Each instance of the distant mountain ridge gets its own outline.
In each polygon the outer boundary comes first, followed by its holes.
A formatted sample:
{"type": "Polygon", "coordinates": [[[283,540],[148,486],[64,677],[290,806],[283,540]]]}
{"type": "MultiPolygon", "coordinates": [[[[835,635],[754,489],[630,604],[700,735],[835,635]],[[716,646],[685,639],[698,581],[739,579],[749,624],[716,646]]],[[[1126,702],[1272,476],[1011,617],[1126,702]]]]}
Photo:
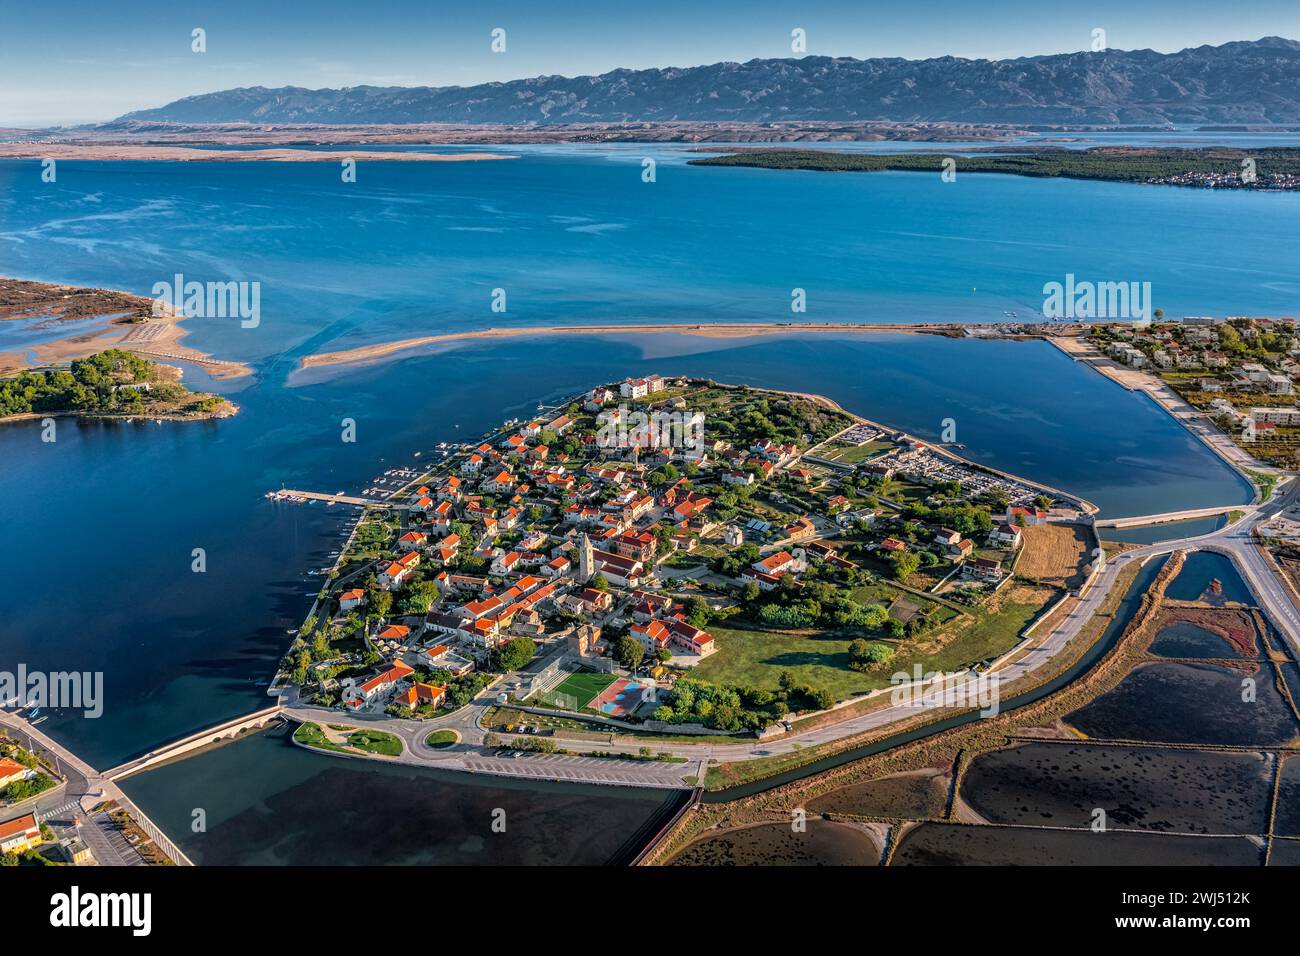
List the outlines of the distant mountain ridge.
{"type": "Polygon", "coordinates": [[[596,76],[546,76],[465,87],[355,87],[343,89],[239,88],[184,98],[158,108],[131,112],[114,122],[325,124],[669,122],[674,121],[917,121],[1022,124],[1292,124],[1300,122],[1300,42],[1277,36],[1161,54],[1151,50],[1086,52],[996,60],[971,60],[948,56],[922,60],[807,56],[799,59],[758,59],[685,68],[619,69],[596,76]]]}

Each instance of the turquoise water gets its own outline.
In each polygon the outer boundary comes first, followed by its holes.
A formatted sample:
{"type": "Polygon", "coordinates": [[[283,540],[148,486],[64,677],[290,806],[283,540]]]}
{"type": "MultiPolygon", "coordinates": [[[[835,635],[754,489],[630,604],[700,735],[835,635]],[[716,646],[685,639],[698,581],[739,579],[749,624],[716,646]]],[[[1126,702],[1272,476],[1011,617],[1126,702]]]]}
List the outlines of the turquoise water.
{"type": "Polygon", "coordinates": [[[467,164],[362,164],[352,186],[327,164],[60,163],[57,184],[41,184],[38,163],[0,162],[0,273],[148,292],[170,276],[262,282],[262,324],[247,330],[230,320],[194,320],[188,344],[254,365],[254,378],[216,384],[244,408],[228,422],[178,425],[60,422],[58,442],[44,445],[32,422],[0,428],[0,510],[6,535],[0,570],[15,595],[0,625],[3,659],[46,669],[104,670],[107,698],[101,720],[54,714],[44,727],[96,765],[109,766],[160,742],[263,704],[263,687],[317,581],[303,572],[326,561],[347,515],[333,508],[268,504],[261,494],[281,485],[357,492],[380,470],[596,383],[655,370],[824,393],[860,413],[934,438],[950,416],[968,456],[1083,494],[1116,516],[1247,500],[1244,483],[1157,409],[1039,343],[963,341],[916,336],[802,336],[741,340],[665,335],[465,342],[389,364],[295,375],[302,355],[369,342],[495,325],[636,321],[789,320],[790,288],[807,289],[810,321],[989,320],[1038,310],[1042,282],[1065,275],[1152,280],[1157,303],[1169,312],[1284,312],[1295,299],[1297,198],[998,177],[852,176],[687,168],[677,147],[519,151],[522,159],[467,164]],[[656,184],[640,182],[640,155],[661,157],[656,184]],[[341,418],[358,420],[358,442],[340,442],[341,418]],[[488,310],[492,288],[508,293],[506,314],[488,310]],[[207,550],[207,574],[190,572],[194,547],[207,550]]]}
{"type": "Polygon", "coordinates": [[[999,320],[1009,311],[1025,318],[1041,315],[1044,283],[1065,277],[1152,282],[1154,305],[1171,314],[1289,314],[1300,291],[1300,238],[1294,228],[1300,197],[961,174],[952,184],[926,174],[892,173],[858,175],[686,167],[682,148],[534,151],[512,160],[469,163],[362,163],[355,184],[344,184],[333,164],[61,163],[57,184],[41,184],[38,163],[0,162],[0,248],[6,271],[31,277],[115,285],[143,293],[178,271],[190,278],[261,281],[263,322],[256,330],[217,320],[196,324],[193,345],[256,360],[403,336],[494,325],[635,321],[791,320],[791,288],[806,289],[809,321],[999,320]],[[660,161],[655,184],[642,183],[640,157],[648,153],[660,161]],[[508,312],[490,312],[491,290],[506,289],[508,312]]]}

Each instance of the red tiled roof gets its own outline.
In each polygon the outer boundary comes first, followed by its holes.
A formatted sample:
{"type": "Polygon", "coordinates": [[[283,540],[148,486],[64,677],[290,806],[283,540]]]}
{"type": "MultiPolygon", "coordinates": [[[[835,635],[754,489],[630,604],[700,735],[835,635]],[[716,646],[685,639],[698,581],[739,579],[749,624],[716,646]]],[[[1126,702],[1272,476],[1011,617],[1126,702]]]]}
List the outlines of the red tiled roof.
{"type": "Polygon", "coordinates": [[[27,814],[7,821],[0,822],[0,841],[30,831],[40,831],[33,814],[27,814]]]}

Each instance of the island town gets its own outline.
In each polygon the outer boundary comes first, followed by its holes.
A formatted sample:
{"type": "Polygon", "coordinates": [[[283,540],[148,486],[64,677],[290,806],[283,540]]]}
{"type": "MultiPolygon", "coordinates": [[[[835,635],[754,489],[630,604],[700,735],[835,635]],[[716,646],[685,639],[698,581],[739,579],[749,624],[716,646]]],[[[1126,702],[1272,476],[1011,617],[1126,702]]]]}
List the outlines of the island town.
{"type": "MultiPolygon", "coordinates": [[[[653,375],[599,386],[478,440],[446,449],[429,470],[395,469],[366,490],[367,503],[285,661],[277,686],[289,687],[298,707],[337,716],[302,723],[298,742],[338,752],[394,756],[403,748],[390,732],[364,729],[375,718],[428,724],[431,747],[461,741],[448,716],[475,710],[476,743],[505,754],[536,750],[594,751],[565,737],[594,732],[643,741],[759,739],[788,732],[796,720],[883,693],[897,670],[985,668],[1023,642],[1032,623],[1083,581],[1095,543],[1089,502],[965,461],[950,450],[851,415],[821,397],[653,375]]],[[[274,499],[309,500],[283,489],[274,499]]]]}

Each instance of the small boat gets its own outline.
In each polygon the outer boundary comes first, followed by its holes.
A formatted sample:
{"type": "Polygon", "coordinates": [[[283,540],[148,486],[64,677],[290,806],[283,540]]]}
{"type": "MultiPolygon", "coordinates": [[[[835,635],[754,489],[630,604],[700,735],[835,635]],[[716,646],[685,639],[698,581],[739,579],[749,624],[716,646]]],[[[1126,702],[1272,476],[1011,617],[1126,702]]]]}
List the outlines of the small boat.
{"type": "Polygon", "coordinates": [[[31,726],[35,726],[46,721],[49,718],[45,716],[42,716],[31,722],[31,726]]]}

